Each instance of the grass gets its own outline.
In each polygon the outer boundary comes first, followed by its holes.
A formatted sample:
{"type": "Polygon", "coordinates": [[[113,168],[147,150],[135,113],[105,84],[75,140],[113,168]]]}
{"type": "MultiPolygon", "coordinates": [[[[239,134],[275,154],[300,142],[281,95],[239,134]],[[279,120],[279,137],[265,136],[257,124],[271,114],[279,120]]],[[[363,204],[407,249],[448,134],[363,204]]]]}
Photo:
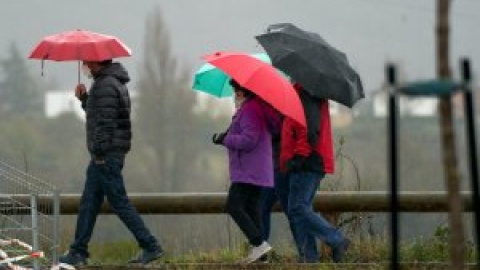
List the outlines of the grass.
{"type": "MultiPolygon", "coordinates": [[[[427,263],[434,262],[449,263],[448,231],[443,228],[437,228],[435,236],[431,238],[420,238],[401,243],[400,253],[401,261],[415,263],[427,263]]],[[[389,259],[390,247],[387,237],[378,236],[376,237],[370,237],[354,238],[351,246],[344,261],[347,264],[376,264],[383,265],[388,264],[389,259]]],[[[177,256],[168,255],[168,246],[166,256],[157,262],[160,264],[231,264],[245,256],[248,246],[244,244],[232,250],[227,248],[225,249],[202,252],[184,254],[177,256]]],[[[129,241],[122,241],[120,242],[93,245],[91,249],[92,257],[89,262],[94,265],[123,265],[139,251],[136,243],[129,241]]],[[[292,264],[296,263],[295,252],[293,248],[286,250],[276,250],[271,256],[270,261],[275,264],[292,264]]],[[[474,246],[469,244],[465,247],[466,255],[465,262],[474,262],[474,246]]],[[[323,253],[322,263],[331,263],[329,256],[325,256],[329,248],[322,248],[323,253]]]]}

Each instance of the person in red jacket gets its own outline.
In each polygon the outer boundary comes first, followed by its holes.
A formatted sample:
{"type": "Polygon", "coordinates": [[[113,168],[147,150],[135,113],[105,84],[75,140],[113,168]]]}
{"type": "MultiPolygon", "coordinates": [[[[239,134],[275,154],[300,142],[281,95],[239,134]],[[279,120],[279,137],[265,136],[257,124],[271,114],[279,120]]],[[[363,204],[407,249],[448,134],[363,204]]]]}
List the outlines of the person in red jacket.
{"type": "Polygon", "coordinates": [[[316,248],[311,246],[312,238],[319,238],[332,248],[332,261],[337,262],[342,260],[350,243],[348,238],[320,215],[313,210],[313,200],[321,180],[328,174],[334,173],[334,158],[332,137],[328,101],[324,99],[314,99],[298,84],[293,85],[297,90],[302,101],[307,121],[307,129],[291,118],[285,118],[282,127],[281,135],[280,168],[285,174],[288,184],[288,199],[287,216],[294,230],[292,230],[299,254],[310,254],[311,258],[303,258],[308,262],[315,260],[316,248]]]}

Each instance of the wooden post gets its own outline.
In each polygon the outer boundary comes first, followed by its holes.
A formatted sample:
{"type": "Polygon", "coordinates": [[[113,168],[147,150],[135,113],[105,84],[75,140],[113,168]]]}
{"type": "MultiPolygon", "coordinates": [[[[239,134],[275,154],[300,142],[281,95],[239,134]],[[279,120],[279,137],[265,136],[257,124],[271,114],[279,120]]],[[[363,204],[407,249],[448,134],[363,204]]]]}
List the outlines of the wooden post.
{"type": "MultiPolygon", "coordinates": [[[[460,194],[460,189],[458,163],[456,157],[454,127],[453,122],[451,96],[446,94],[440,98],[439,106],[443,155],[443,161],[449,200],[449,206],[450,246],[450,252],[452,269],[463,269],[464,265],[463,259],[464,247],[464,232],[462,222],[462,204],[460,194]]],[[[449,20],[450,0],[437,0],[437,20],[436,35],[437,41],[436,45],[437,61],[437,78],[446,79],[451,77],[449,61],[449,20]]]]}

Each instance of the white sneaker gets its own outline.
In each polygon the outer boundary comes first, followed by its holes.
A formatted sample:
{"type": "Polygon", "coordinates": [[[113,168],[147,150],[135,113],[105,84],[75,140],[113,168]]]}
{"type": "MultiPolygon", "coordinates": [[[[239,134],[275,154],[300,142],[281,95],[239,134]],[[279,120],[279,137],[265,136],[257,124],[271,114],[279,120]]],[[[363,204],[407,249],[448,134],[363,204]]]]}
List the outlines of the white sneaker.
{"type": "Polygon", "coordinates": [[[258,260],[258,259],[272,250],[272,248],[269,243],[268,244],[265,240],[261,245],[252,247],[248,255],[245,259],[242,260],[242,263],[247,264],[253,263],[254,262],[258,260]]]}

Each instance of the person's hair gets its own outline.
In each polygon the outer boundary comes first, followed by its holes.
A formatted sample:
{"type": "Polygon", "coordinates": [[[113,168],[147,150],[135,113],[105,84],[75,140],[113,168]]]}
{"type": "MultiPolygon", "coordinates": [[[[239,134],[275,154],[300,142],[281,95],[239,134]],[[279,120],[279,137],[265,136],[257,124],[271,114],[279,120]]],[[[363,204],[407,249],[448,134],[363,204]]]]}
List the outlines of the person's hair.
{"type": "Polygon", "coordinates": [[[102,66],[106,66],[112,63],[113,61],[112,59],[109,59],[101,61],[98,63],[102,66]]]}
{"type": "Polygon", "coordinates": [[[232,79],[229,82],[230,85],[235,89],[236,89],[240,90],[244,92],[245,97],[251,97],[256,95],[253,92],[246,88],[240,85],[236,80],[232,79]]]}
{"type": "Polygon", "coordinates": [[[235,89],[241,89],[243,88],[236,80],[232,79],[230,79],[229,84],[235,89]]]}

